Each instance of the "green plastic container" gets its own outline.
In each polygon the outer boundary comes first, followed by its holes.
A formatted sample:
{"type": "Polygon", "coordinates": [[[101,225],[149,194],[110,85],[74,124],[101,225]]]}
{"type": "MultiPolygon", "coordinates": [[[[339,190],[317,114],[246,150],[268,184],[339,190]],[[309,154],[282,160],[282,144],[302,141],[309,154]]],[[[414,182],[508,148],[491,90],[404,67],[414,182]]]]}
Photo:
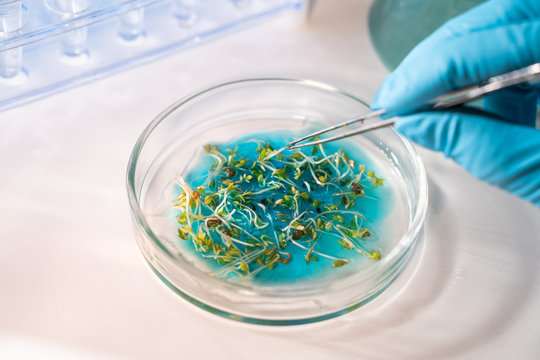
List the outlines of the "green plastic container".
{"type": "Polygon", "coordinates": [[[448,20],[485,1],[483,0],[375,0],[372,5],[369,16],[369,28],[372,41],[381,60],[389,70],[393,70],[410,51],[420,42],[448,20]]]}

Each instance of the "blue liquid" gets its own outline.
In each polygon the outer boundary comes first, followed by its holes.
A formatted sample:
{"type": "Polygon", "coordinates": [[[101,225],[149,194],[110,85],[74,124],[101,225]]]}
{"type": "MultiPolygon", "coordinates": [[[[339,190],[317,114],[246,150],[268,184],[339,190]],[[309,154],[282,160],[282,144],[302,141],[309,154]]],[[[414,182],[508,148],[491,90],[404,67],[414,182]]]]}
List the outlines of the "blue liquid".
{"type": "MultiPolygon", "coordinates": [[[[332,267],[334,260],[315,254],[318,260],[307,263],[305,257],[307,250],[289,242],[284,250],[292,256],[287,264],[277,263],[273,270],[265,269],[257,273],[251,280],[263,285],[288,284],[314,280],[333,273],[354,271],[359,265],[375,261],[353,250],[346,249],[337,242],[338,237],[321,234],[315,248],[317,252],[330,255],[336,258],[350,260],[349,264],[336,268],[332,267]]],[[[383,248],[386,240],[381,237],[383,223],[392,208],[395,199],[391,190],[392,184],[385,181],[384,186],[372,188],[371,184],[361,183],[364,185],[365,197],[358,197],[350,210],[363,214],[362,226],[368,229],[372,236],[362,238],[357,247],[365,253],[383,248]]],[[[274,149],[282,148],[286,143],[302,134],[287,133],[286,138],[281,131],[250,134],[225,143],[215,144],[226,155],[225,149],[237,149],[237,158],[247,158],[251,162],[258,158],[257,149],[259,145],[251,140],[261,141],[270,143],[274,149]]],[[[366,171],[374,171],[377,177],[385,177],[383,171],[379,169],[366,153],[351,143],[342,140],[338,145],[333,143],[325,144],[324,148],[327,155],[333,154],[342,148],[356,164],[366,165],[366,171]]],[[[312,205],[314,198],[327,204],[338,203],[342,198],[333,194],[340,191],[335,188],[315,189],[307,190],[301,178],[297,180],[291,179],[301,191],[309,192],[311,199],[300,203],[300,212],[310,209],[310,216],[317,216],[318,212],[312,205]]],[[[215,160],[204,153],[183,177],[192,189],[207,183],[207,177],[215,160]]],[[[183,248],[198,255],[212,271],[217,272],[224,266],[215,259],[204,257],[195,250],[194,244],[190,241],[178,240],[183,248]]],[[[266,206],[267,212],[255,206],[255,210],[262,217],[268,215],[274,220],[275,228],[289,224],[276,219],[276,214],[286,212],[278,207],[266,206]]],[[[277,200],[286,194],[286,190],[277,189],[260,196],[257,201],[277,200]]],[[[254,236],[259,237],[263,234],[273,235],[273,231],[268,228],[261,230],[256,229],[245,222],[241,227],[248,228],[254,236]]],[[[260,189],[256,182],[243,184],[242,190],[255,192],[260,189]]],[[[345,225],[355,217],[349,214],[343,214],[345,225]]],[[[304,239],[297,242],[310,249],[312,243],[304,239]]],[[[236,279],[236,274],[227,274],[226,279],[236,279]]],[[[306,154],[311,155],[311,147],[303,150],[306,154]]],[[[291,151],[285,150],[282,154],[291,155],[291,151]]],[[[220,237],[216,236],[213,241],[220,242],[220,237]]],[[[250,270],[258,268],[254,263],[250,270]]],[[[280,162],[274,157],[272,161],[280,162]]],[[[179,188],[177,195],[182,192],[179,188]]]]}

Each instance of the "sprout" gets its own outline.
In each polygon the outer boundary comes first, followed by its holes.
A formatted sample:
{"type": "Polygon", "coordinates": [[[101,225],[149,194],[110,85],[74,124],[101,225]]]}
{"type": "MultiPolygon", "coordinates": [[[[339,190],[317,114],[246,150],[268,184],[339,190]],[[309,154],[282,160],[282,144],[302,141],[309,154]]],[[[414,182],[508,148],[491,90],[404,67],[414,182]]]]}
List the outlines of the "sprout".
{"type": "Polygon", "coordinates": [[[233,273],[240,278],[251,278],[262,271],[268,271],[301,259],[293,258],[289,249],[295,247],[304,253],[305,262],[329,261],[328,266],[339,268],[353,261],[321,250],[320,241],[333,241],[343,249],[361,254],[370,260],[379,261],[382,257],[380,249],[369,249],[374,230],[368,228],[364,216],[358,209],[366,194],[383,185],[384,180],[351,157],[342,149],[332,153],[321,144],[306,150],[292,150],[259,140],[248,140],[257,144],[256,152],[243,151],[242,147],[223,148],[210,144],[204,146],[205,153],[210,159],[207,175],[200,186],[191,185],[183,178],[177,179],[182,192],[173,201],[174,208],[179,211],[177,218],[179,239],[191,242],[196,251],[206,258],[215,259],[221,266],[218,274],[225,277],[233,273]]]}

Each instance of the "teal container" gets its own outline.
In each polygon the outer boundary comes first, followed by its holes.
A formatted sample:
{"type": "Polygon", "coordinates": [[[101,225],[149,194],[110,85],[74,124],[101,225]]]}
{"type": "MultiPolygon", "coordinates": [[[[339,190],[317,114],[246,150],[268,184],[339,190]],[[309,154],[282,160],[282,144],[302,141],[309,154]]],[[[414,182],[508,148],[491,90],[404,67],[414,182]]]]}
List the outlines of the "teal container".
{"type": "Polygon", "coordinates": [[[415,46],[448,20],[485,1],[483,0],[375,0],[371,7],[369,17],[369,29],[372,42],[381,60],[389,70],[393,70],[415,46]]]}

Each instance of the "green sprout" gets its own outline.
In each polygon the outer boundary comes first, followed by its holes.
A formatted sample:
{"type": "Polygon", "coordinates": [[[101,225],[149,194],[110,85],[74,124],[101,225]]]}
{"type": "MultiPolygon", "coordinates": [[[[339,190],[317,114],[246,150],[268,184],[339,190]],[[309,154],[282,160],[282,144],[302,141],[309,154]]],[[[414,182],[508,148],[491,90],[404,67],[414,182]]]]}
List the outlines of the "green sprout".
{"type": "Polygon", "coordinates": [[[244,153],[238,147],[223,149],[213,144],[205,145],[203,149],[211,161],[207,175],[199,186],[190,185],[180,176],[177,182],[181,190],[173,204],[178,211],[178,238],[192,243],[196,251],[206,258],[215,259],[221,266],[218,272],[223,277],[233,274],[240,278],[252,278],[262,271],[270,271],[278,266],[284,266],[296,260],[289,250],[293,246],[304,252],[304,261],[308,264],[326,259],[330,260],[332,268],[340,268],[353,261],[320,250],[319,241],[334,241],[344,250],[356,252],[373,261],[379,261],[382,257],[380,249],[370,248],[374,234],[363,214],[358,211],[358,204],[365,200],[367,191],[373,191],[384,184],[384,179],[378,177],[363,164],[358,164],[342,149],[330,154],[323,145],[316,145],[306,151],[281,148],[277,150],[268,142],[257,140],[249,140],[257,144],[256,154],[244,153]]]}

